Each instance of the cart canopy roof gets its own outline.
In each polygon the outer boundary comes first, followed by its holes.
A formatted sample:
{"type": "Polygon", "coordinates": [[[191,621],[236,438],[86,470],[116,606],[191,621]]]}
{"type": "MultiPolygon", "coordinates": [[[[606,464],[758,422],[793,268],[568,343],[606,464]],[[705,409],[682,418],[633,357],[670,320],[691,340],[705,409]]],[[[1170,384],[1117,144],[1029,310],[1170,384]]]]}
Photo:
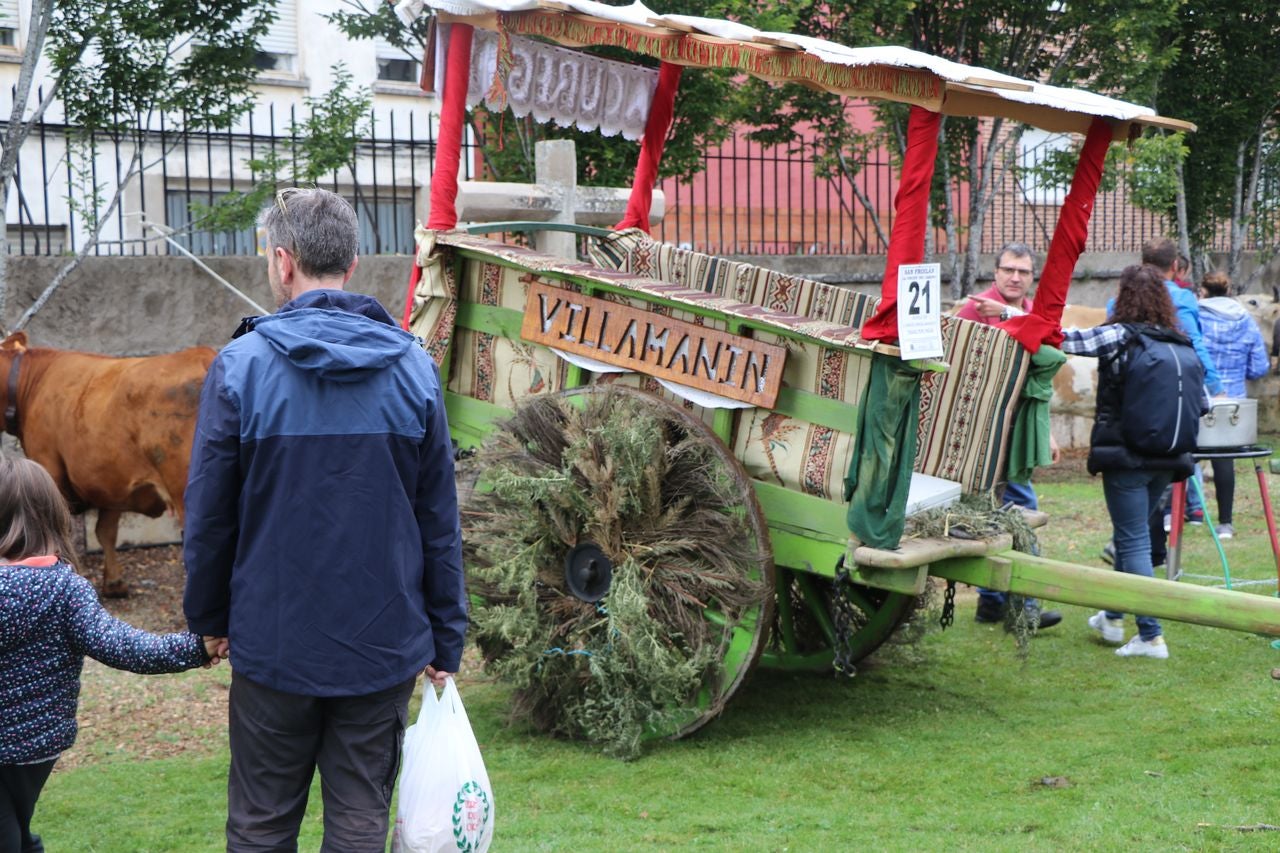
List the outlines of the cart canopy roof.
{"type": "Polygon", "coordinates": [[[842,95],[910,103],[949,116],[1001,116],[1050,131],[1086,133],[1094,116],[1112,121],[1116,138],[1124,138],[1148,126],[1194,131],[1192,123],[1156,115],[1153,109],[1084,90],[1052,86],[894,46],[852,48],[831,41],[783,32],[766,32],[729,20],[681,15],[659,15],[638,2],[622,7],[584,0],[400,0],[396,11],[407,21],[434,9],[442,23],[463,22],[479,28],[542,37],[568,47],[617,46],[670,63],[692,67],[729,68],[776,83],[793,82],[842,95]]]}

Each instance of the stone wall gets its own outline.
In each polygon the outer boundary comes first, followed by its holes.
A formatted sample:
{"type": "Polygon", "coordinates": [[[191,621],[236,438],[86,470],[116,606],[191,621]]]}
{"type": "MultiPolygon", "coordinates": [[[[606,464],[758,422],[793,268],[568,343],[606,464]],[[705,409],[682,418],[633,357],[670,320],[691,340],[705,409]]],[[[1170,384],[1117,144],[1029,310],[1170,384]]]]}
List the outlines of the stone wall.
{"type": "MultiPolygon", "coordinates": [[[[132,258],[90,257],[61,287],[25,327],[31,345],[88,351],[118,356],[151,355],[197,345],[219,347],[226,343],[242,317],[258,312],[186,258],[165,256],[132,258]]],[[[408,256],[362,257],[348,289],[376,296],[397,321],[402,313],[411,260],[408,256]]],[[[9,293],[2,327],[9,330],[66,260],[56,257],[9,257],[8,262],[9,293]]],[[[263,257],[215,257],[203,259],[212,269],[259,304],[273,310],[263,257]]],[[[180,542],[176,519],[166,516],[154,520],[127,512],[120,525],[119,542],[121,546],[180,542]]],[[[99,550],[93,531],[97,514],[92,511],[76,520],[87,551],[99,550]]],[[[18,452],[16,440],[6,434],[0,444],[6,452],[18,452]]]]}
{"type": "MultiPolygon", "coordinates": [[[[113,355],[149,355],[199,345],[219,347],[227,341],[241,318],[258,312],[189,260],[178,256],[127,257],[90,257],[74,272],[25,328],[32,345],[89,351],[113,355]]],[[[348,289],[374,295],[397,320],[402,313],[411,260],[408,256],[379,256],[361,259],[348,289]]],[[[56,257],[9,257],[8,262],[8,296],[1,326],[11,328],[65,261],[56,257]]],[[[208,266],[259,304],[274,310],[267,281],[265,259],[256,257],[216,257],[204,259],[208,266]]]]}

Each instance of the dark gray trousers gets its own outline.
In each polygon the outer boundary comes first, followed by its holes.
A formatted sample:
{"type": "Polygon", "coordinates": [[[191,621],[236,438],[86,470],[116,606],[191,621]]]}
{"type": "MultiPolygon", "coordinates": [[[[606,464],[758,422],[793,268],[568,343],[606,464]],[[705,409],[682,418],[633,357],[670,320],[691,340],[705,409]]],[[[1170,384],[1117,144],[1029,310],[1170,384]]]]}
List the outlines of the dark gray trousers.
{"type": "Polygon", "coordinates": [[[227,851],[296,851],[299,826],[305,812],[311,781],[317,767],[321,775],[324,833],[322,850],[355,853],[386,850],[391,796],[398,770],[409,701],[417,677],[383,691],[365,696],[316,698],[277,691],[233,673],[229,704],[230,767],[228,789],[227,851]]]}
{"type": "Polygon", "coordinates": [[[39,837],[30,833],[30,825],[37,799],[55,764],[55,759],[37,764],[0,765],[0,853],[41,853],[44,849],[39,837]]]}

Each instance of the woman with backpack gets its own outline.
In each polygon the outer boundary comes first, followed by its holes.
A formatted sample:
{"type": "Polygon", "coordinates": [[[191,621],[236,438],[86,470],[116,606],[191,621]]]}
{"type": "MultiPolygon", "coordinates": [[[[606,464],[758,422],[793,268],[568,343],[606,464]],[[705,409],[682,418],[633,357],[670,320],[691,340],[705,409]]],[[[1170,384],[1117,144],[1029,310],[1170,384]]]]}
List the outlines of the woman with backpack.
{"type": "MultiPolygon", "coordinates": [[[[1113,528],[1117,570],[1149,577],[1153,575],[1149,518],[1169,483],[1191,475],[1199,416],[1208,408],[1202,367],[1190,342],[1178,329],[1178,321],[1161,272],[1150,266],[1134,265],[1124,269],[1111,318],[1107,324],[1084,330],[1064,330],[1063,353],[1099,357],[1098,385],[1088,467],[1090,474],[1102,474],[1105,499],[1113,528]]],[[[1153,617],[1136,615],[1138,634],[1116,650],[1116,655],[1166,659],[1169,654],[1159,622],[1153,617]]],[[[1119,644],[1124,641],[1123,613],[1100,611],[1087,621],[1106,643],[1119,644]]]]}
{"type": "MultiPolygon", "coordinates": [[[[1223,272],[1212,272],[1205,276],[1201,284],[1205,297],[1200,302],[1203,340],[1223,382],[1226,397],[1243,398],[1247,396],[1245,381],[1263,378],[1269,369],[1268,353],[1259,328],[1242,304],[1229,296],[1230,280],[1223,272]]],[[[1235,483],[1234,459],[1211,459],[1218,510],[1217,532],[1220,539],[1233,538],[1232,514],[1235,483]]]]}

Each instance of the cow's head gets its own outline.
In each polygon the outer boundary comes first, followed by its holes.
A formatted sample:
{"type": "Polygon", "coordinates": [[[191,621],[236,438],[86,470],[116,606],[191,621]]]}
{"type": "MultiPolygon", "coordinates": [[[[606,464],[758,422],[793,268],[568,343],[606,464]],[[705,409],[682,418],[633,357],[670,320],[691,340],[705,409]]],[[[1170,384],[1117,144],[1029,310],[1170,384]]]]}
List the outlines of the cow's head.
{"type": "Polygon", "coordinates": [[[16,331],[3,339],[0,343],[0,350],[18,353],[24,352],[27,348],[28,340],[25,331],[16,331]]]}
{"type": "Polygon", "coordinates": [[[1246,294],[1235,297],[1245,308],[1253,318],[1261,330],[1266,346],[1270,349],[1273,338],[1273,331],[1277,322],[1280,318],[1280,302],[1273,291],[1273,295],[1270,299],[1261,294],[1246,294]]]}

